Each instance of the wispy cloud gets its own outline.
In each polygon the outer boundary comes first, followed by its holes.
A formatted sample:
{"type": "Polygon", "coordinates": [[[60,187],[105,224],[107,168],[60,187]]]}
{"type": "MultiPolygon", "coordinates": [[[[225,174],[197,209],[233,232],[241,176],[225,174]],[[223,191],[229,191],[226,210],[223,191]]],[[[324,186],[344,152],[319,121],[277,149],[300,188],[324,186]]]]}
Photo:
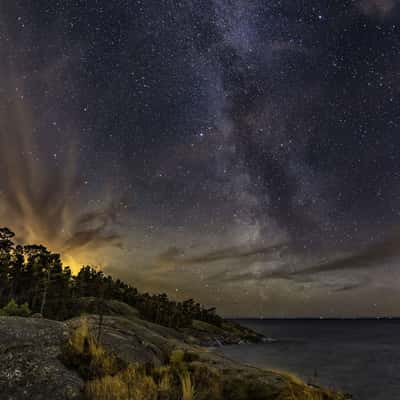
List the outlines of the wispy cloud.
{"type": "MultiPolygon", "coordinates": [[[[291,257],[293,262],[283,259],[281,264],[274,269],[251,271],[245,265],[240,271],[233,271],[229,270],[210,277],[211,280],[216,280],[226,282],[242,282],[248,280],[285,280],[299,282],[307,282],[324,281],[320,278],[320,274],[339,273],[343,274],[345,279],[345,274],[357,270],[362,271],[375,269],[399,257],[400,257],[400,248],[398,244],[400,240],[400,232],[394,232],[393,234],[381,240],[370,243],[363,246],[357,251],[328,258],[322,258],[310,264],[303,260],[300,253],[291,253],[291,257]]],[[[337,291],[344,291],[367,285],[369,283],[364,279],[359,282],[345,284],[341,283],[335,286],[337,291]]]]}
{"type": "Polygon", "coordinates": [[[0,96],[0,148],[2,149],[0,161],[0,213],[1,225],[7,225],[17,233],[18,239],[22,242],[39,242],[49,246],[52,250],[65,252],[69,255],[88,246],[99,248],[107,246],[122,246],[122,237],[117,228],[117,216],[121,211],[118,206],[120,200],[108,188],[106,184],[101,188],[92,189],[91,197],[96,190],[98,195],[103,194],[101,203],[90,202],[87,195],[88,187],[82,165],[81,139],[79,133],[78,118],[74,119],[73,107],[63,103],[65,87],[59,83],[71,80],[71,68],[76,57],[75,49],[71,49],[69,56],[55,53],[48,56],[45,64],[17,49],[21,46],[26,45],[25,41],[34,40],[28,36],[18,35],[13,39],[13,27],[0,22],[9,35],[9,40],[0,50],[0,55],[4,61],[0,67],[0,72],[3,79],[0,96]],[[61,104],[57,110],[54,106],[55,98],[61,104]],[[25,79],[29,71],[29,79],[25,79]]]}
{"type": "Polygon", "coordinates": [[[273,254],[281,253],[287,249],[287,244],[277,243],[279,244],[260,246],[250,246],[246,245],[238,246],[232,246],[210,251],[195,255],[184,257],[184,251],[174,247],[169,249],[159,256],[164,260],[173,261],[177,264],[180,264],[184,266],[188,266],[196,264],[208,264],[221,261],[229,261],[240,260],[258,257],[267,257],[273,254]]]}

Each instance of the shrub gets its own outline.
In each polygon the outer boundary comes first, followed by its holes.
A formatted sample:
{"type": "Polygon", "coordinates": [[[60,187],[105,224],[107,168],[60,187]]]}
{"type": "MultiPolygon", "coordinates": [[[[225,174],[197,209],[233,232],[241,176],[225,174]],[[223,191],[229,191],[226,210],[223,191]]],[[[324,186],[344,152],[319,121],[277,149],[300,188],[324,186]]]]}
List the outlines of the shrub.
{"type": "Polygon", "coordinates": [[[20,305],[17,304],[14,299],[13,299],[9,301],[9,302],[1,311],[1,315],[9,316],[13,316],[28,317],[31,313],[31,312],[27,303],[20,305]]]}
{"type": "Polygon", "coordinates": [[[29,309],[29,305],[27,303],[23,303],[23,304],[19,306],[19,308],[20,316],[27,317],[30,315],[31,315],[31,310],[29,309]]]}

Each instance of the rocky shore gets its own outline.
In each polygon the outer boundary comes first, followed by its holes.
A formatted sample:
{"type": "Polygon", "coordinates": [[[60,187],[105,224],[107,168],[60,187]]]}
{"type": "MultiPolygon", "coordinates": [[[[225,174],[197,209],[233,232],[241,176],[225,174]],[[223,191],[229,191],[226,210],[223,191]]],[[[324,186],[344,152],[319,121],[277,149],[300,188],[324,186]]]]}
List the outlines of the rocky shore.
{"type": "MultiPolygon", "coordinates": [[[[283,396],[288,385],[299,390],[296,400],[310,399],[306,393],[315,393],[320,397],[311,397],[320,400],[343,400],[347,397],[317,388],[312,388],[287,375],[238,364],[206,348],[201,344],[226,343],[235,343],[241,340],[256,340],[253,334],[247,333],[229,322],[225,332],[219,331],[209,332],[210,326],[196,324],[189,330],[181,332],[142,320],[134,312],[123,316],[117,314],[104,316],[101,327],[101,344],[108,352],[124,362],[145,365],[162,366],[167,360],[172,351],[179,349],[195,356],[196,361],[211,366],[219,371],[224,380],[235,382],[244,382],[262,388],[265,393],[259,399],[274,400],[290,398],[283,396]],[[303,398],[300,391],[304,391],[303,398]]],[[[43,319],[14,317],[0,317],[0,388],[1,398],[5,400],[20,400],[28,398],[34,400],[77,400],[83,398],[84,381],[78,372],[65,366],[61,360],[62,348],[71,333],[80,324],[80,318],[75,318],[64,322],[60,322],[43,319]]],[[[99,316],[89,314],[86,319],[94,335],[99,328],[99,316]]]]}

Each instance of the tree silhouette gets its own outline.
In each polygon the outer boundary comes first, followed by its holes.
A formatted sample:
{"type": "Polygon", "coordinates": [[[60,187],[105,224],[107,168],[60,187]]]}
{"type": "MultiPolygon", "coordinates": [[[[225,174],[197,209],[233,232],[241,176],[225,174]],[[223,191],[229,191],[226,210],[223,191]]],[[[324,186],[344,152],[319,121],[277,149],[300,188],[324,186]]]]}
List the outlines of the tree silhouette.
{"type": "Polygon", "coordinates": [[[206,309],[192,299],[181,302],[173,301],[168,298],[167,294],[152,295],[148,293],[141,294],[136,288],[118,279],[114,279],[103,272],[89,265],[83,266],[77,274],[73,276],[69,267],[63,266],[60,255],[52,252],[42,245],[35,244],[22,246],[13,242],[15,236],[13,232],[7,228],[0,228],[0,306],[4,306],[14,299],[17,304],[27,303],[30,309],[35,313],[40,312],[44,317],[61,320],[69,318],[80,313],[79,300],[83,298],[95,298],[99,317],[98,338],[101,339],[102,324],[108,300],[117,300],[130,305],[138,310],[142,318],[168,327],[180,329],[191,325],[193,320],[196,319],[220,326],[222,320],[216,313],[215,308],[206,309]]]}

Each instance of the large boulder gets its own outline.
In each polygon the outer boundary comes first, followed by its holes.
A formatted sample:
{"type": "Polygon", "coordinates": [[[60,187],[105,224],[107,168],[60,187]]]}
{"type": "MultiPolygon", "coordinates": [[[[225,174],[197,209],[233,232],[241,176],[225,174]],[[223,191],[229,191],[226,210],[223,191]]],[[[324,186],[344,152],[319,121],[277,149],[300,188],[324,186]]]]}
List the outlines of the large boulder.
{"type": "Polygon", "coordinates": [[[39,319],[15,317],[0,317],[0,399],[5,400],[73,400],[81,398],[83,382],[76,372],[69,370],[60,362],[59,357],[62,345],[66,338],[67,333],[63,323],[44,319],[39,319]]]}

